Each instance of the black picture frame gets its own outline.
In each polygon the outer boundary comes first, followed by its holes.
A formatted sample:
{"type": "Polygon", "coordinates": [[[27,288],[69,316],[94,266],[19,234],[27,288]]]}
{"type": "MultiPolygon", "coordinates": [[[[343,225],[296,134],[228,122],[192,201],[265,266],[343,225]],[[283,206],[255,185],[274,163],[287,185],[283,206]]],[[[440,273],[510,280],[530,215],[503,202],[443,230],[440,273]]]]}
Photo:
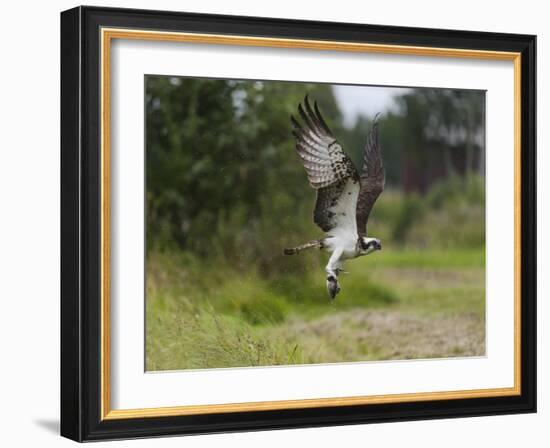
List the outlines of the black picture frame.
{"type": "Polygon", "coordinates": [[[536,36],[526,35],[291,20],[91,7],[78,7],[61,13],[61,435],[79,441],[305,427],[536,412],[536,63],[536,36]],[[101,261],[100,242],[101,228],[100,77],[100,31],[102,27],[316,40],[513,52],[521,53],[521,310],[521,395],[510,396],[277,410],[101,420],[101,319],[101,261]]]}

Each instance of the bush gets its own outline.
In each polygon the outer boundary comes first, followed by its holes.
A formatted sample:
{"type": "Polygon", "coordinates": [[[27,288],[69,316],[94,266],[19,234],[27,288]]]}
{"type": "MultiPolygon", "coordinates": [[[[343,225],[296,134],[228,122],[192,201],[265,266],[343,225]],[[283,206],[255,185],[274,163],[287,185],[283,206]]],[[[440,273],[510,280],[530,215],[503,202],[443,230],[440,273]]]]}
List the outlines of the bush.
{"type": "Polygon", "coordinates": [[[485,242],[485,199],[484,178],[474,174],[463,177],[454,176],[439,182],[423,197],[413,193],[408,195],[402,196],[400,201],[392,200],[393,205],[398,211],[395,215],[392,225],[391,239],[398,244],[412,247],[433,248],[470,248],[483,247],[485,242]]]}
{"type": "Polygon", "coordinates": [[[471,173],[464,177],[452,176],[435,184],[426,196],[426,201],[432,209],[441,209],[445,207],[451,208],[461,203],[465,203],[471,205],[483,206],[485,202],[485,194],[484,177],[471,173]]]}
{"type": "Polygon", "coordinates": [[[410,230],[413,225],[421,219],[425,212],[426,207],[424,201],[416,194],[411,194],[404,197],[396,219],[393,226],[392,237],[399,243],[404,243],[407,239],[410,230]]]}
{"type": "Polygon", "coordinates": [[[461,206],[448,210],[440,210],[432,211],[410,229],[409,237],[410,245],[414,245],[422,247],[455,248],[476,248],[483,247],[485,242],[485,216],[484,209],[478,206],[461,206]]]}

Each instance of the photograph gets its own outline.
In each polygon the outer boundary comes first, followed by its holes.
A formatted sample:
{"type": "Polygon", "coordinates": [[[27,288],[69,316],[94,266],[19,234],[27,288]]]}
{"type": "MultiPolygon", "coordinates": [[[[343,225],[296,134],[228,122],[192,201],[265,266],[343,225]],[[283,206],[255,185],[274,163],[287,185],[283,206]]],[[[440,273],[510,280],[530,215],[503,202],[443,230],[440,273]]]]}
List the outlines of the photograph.
{"type": "MultiPolygon", "coordinates": [[[[401,426],[416,421],[484,416],[484,425],[504,414],[537,413],[537,393],[537,229],[537,35],[508,24],[462,29],[445,14],[423,26],[396,10],[384,20],[358,15],[313,17],[311,8],[293,18],[245,11],[202,12],[77,6],[60,13],[60,89],[41,89],[60,97],[60,127],[47,125],[60,144],[60,159],[50,173],[60,173],[60,310],[61,335],[55,340],[59,379],[60,435],[75,441],[120,440],[253,431],[332,427],[369,424],[369,434],[388,421],[401,426]]],[[[450,431],[442,421],[434,439],[440,442],[450,431]]]]}
{"type": "Polygon", "coordinates": [[[144,76],[145,126],[145,371],[163,371],[473,357],[486,356],[485,183],[485,117],[486,91],[478,90],[398,86],[352,85],[271,80],[217,79],[148,74],[144,76]]]}

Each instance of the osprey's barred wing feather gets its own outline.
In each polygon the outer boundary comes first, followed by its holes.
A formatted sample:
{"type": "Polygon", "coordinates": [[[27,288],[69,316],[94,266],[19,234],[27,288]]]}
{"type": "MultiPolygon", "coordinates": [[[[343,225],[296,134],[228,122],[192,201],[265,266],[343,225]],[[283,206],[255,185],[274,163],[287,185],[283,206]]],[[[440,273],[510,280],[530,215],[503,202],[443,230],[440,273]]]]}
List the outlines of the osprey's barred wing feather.
{"type": "Polygon", "coordinates": [[[378,134],[378,114],[374,121],[373,126],[369,134],[363,154],[363,164],[360,177],[361,186],[358,197],[356,213],[357,229],[360,236],[366,236],[367,232],[367,222],[373,206],[381,192],[383,191],[385,183],[385,172],[381,155],[378,134]]]}
{"type": "Polygon", "coordinates": [[[357,232],[355,215],[357,199],[359,192],[359,176],[353,163],[336,140],[320,113],[316,103],[313,110],[306,95],[304,105],[300,104],[298,110],[303,126],[291,115],[291,120],[294,127],[293,133],[296,139],[296,149],[305,169],[311,186],[318,191],[314,214],[314,222],[324,231],[330,234],[334,234],[338,232],[357,232]]]}

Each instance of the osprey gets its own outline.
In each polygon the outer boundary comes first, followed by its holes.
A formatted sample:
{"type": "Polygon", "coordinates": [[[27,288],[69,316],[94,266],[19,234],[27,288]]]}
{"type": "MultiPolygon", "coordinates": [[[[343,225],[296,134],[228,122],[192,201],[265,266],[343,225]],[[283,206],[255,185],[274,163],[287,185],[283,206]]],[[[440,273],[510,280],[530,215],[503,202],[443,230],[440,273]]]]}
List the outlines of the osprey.
{"type": "Polygon", "coordinates": [[[284,249],[284,255],[293,255],[310,248],[319,248],[331,253],[326,269],[326,281],[328,294],[332,300],[340,290],[338,276],[343,270],[344,261],[369,254],[382,249],[381,240],[367,236],[367,222],[373,205],[384,188],[385,176],[378,139],[378,115],[376,116],[364,149],[362,166],[360,174],[335,138],[321,115],[316,102],[312,110],[307,94],[303,105],[299,104],[298,111],[303,123],[301,125],[292,115],[293,134],[296,140],[296,150],[306,171],[310,185],[317,191],[317,197],[314,212],[314,222],[326,233],[326,237],[308,242],[296,247],[284,249]]]}

